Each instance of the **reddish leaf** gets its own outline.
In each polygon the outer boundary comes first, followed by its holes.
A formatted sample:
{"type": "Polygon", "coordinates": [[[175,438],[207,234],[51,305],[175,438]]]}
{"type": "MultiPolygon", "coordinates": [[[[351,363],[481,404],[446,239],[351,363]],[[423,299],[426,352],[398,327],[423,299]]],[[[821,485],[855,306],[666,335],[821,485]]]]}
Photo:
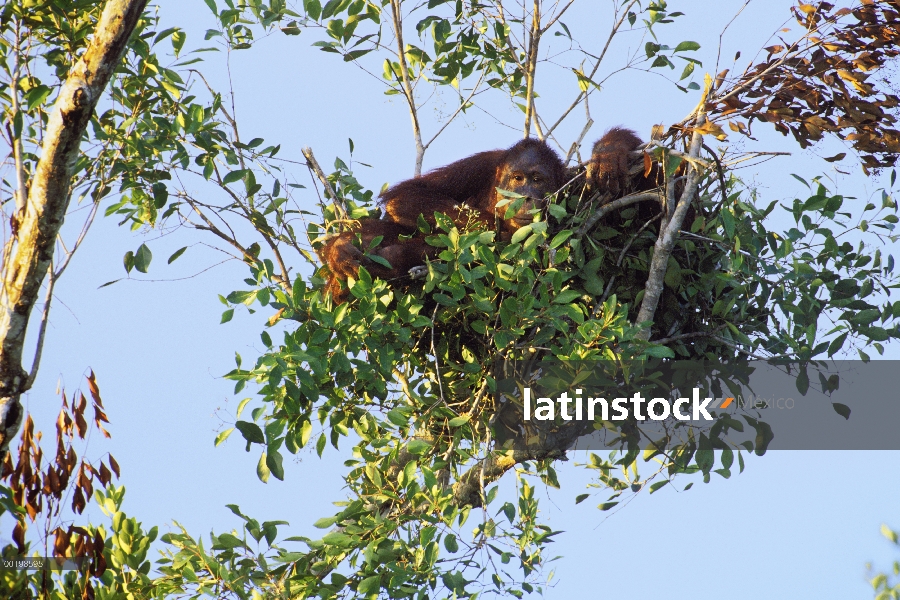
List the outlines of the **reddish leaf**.
{"type": "Polygon", "coordinates": [[[71,538],[68,532],[64,531],[60,526],[53,533],[55,534],[54,551],[54,557],[65,557],[71,542],[71,538]]]}
{"type": "Polygon", "coordinates": [[[87,378],[91,395],[96,405],[103,409],[102,401],[100,396],[99,387],[97,384],[95,375],[92,370],[87,378]]]}
{"type": "Polygon", "coordinates": [[[48,474],[46,481],[52,494],[59,499],[62,488],[59,477],[57,473],[56,469],[50,468],[48,474]]]}
{"type": "Polygon", "coordinates": [[[17,521],[13,531],[12,539],[16,543],[18,552],[22,554],[26,551],[25,543],[25,532],[24,525],[21,521],[17,521]]]}
{"type": "Polygon", "coordinates": [[[112,475],[109,469],[101,461],[101,468],[100,466],[98,477],[105,488],[111,480],[112,475]]]}
{"type": "Polygon", "coordinates": [[[72,503],[72,508],[75,513],[80,514],[83,512],[86,506],[86,502],[84,496],[80,487],[76,487],[74,491],[72,503]]]}

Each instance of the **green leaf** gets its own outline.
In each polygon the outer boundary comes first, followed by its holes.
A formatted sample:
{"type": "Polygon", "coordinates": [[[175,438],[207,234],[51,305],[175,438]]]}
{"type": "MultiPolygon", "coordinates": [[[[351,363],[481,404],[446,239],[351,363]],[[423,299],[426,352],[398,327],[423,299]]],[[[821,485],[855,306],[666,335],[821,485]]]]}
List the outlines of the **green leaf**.
{"type": "Polygon", "coordinates": [[[408,451],[413,454],[419,455],[423,455],[431,448],[431,444],[427,441],[418,439],[414,439],[408,443],[408,451]]]}
{"type": "MultiPolygon", "coordinates": [[[[886,524],[882,524],[881,528],[881,532],[883,536],[893,543],[898,545],[898,533],[890,529],[886,524]]],[[[892,173],[892,185],[893,183],[893,171],[892,173]]]]}
{"type": "Polygon", "coordinates": [[[164,39],[178,30],[178,27],[172,27],[164,30],[156,35],[153,41],[154,44],[158,43],[160,40],[164,39]]]}
{"type": "Polygon", "coordinates": [[[731,211],[731,210],[727,208],[723,208],[721,211],[721,216],[723,225],[727,239],[732,239],[734,236],[735,223],[734,216],[731,211]]]}
{"type": "Polygon", "coordinates": [[[387,413],[387,417],[390,422],[399,427],[404,427],[408,424],[409,420],[409,416],[406,411],[397,408],[391,410],[387,413]]]}
{"type": "Polygon", "coordinates": [[[695,51],[700,49],[701,47],[699,43],[691,41],[683,41],[677,45],[673,52],[674,53],[686,51],[695,51]]]}
{"type": "Polygon", "coordinates": [[[670,154],[666,154],[665,171],[666,177],[669,178],[673,177],[675,173],[682,163],[683,159],[679,156],[670,154]]]}
{"type": "Polygon", "coordinates": [[[854,324],[863,326],[868,325],[880,318],[881,312],[877,309],[866,309],[850,317],[848,321],[854,324]]]}
{"type": "Polygon", "coordinates": [[[327,2],[322,10],[322,18],[326,19],[331,17],[335,15],[339,10],[344,2],[344,0],[330,0],[327,2]]]}
{"type": "Polygon", "coordinates": [[[828,347],[828,356],[830,357],[840,350],[845,342],[848,336],[848,331],[835,338],[828,347]]]}
{"type": "Polygon", "coordinates": [[[183,47],[186,40],[186,35],[183,31],[179,30],[174,32],[172,36],[172,44],[175,56],[177,57],[180,53],[183,47]]]}
{"type": "Polygon", "coordinates": [[[182,247],[171,255],[168,260],[168,264],[170,264],[176,260],[186,251],[187,247],[182,247]]]}
{"type": "Polygon", "coordinates": [[[232,171],[225,175],[225,176],[222,180],[224,184],[229,184],[234,182],[239,181],[250,171],[246,169],[240,169],[238,170],[232,171]]]}
{"type": "Polygon", "coordinates": [[[245,421],[237,421],[235,426],[242,434],[245,439],[250,443],[254,443],[265,444],[265,437],[260,427],[254,423],[245,421]]]}
{"type": "Polygon", "coordinates": [[[516,230],[510,241],[511,244],[519,243],[531,234],[533,230],[532,227],[533,224],[528,224],[516,230]]]}
{"type": "Polygon", "coordinates": [[[140,246],[134,255],[134,266],[140,273],[147,273],[150,264],[152,260],[152,253],[145,243],[140,246]]]}
{"type": "Polygon", "coordinates": [[[651,494],[655,492],[669,483],[669,479],[664,481],[656,482],[650,486],[650,492],[651,494]]]}
{"type": "Polygon", "coordinates": [[[452,534],[447,534],[444,538],[444,546],[448,552],[453,553],[457,552],[459,549],[456,536],[452,534]]]}
{"type": "Polygon", "coordinates": [[[337,521],[337,516],[322,518],[314,522],[313,526],[319,529],[327,529],[334,525],[337,521]]]}
{"type": "Polygon", "coordinates": [[[574,232],[571,230],[563,230],[556,234],[550,243],[550,248],[556,248],[561,245],[572,236],[574,232]]]}
{"type": "Polygon", "coordinates": [[[230,549],[244,547],[244,543],[240,539],[235,536],[231,534],[225,533],[217,537],[215,541],[216,541],[217,545],[220,545],[230,549]]]}
{"type": "Polygon", "coordinates": [[[660,358],[675,358],[675,354],[673,350],[665,346],[655,345],[649,347],[644,350],[643,354],[651,357],[660,358]]]}
{"type": "Polygon", "coordinates": [[[570,290],[565,290],[559,294],[554,298],[553,302],[557,304],[567,304],[582,296],[582,292],[578,290],[568,289],[570,290]]]}
{"type": "Polygon", "coordinates": [[[226,440],[236,428],[230,428],[221,432],[216,436],[214,446],[218,446],[226,440]]]}
{"type": "Polygon", "coordinates": [[[319,0],[304,0],[304,7],[307,13],[312,20],[318,20],[322,12],[322,8],[321,4],[319,0]]]}
{"type": "Polygon", "coordinates": [[[470,421],[472,415],[461,415],[463,416],[456,417],[450,420],[448,424],[451,427],[459,427],[466,423],[470,421]]]}
{"type": "Polygon", "coordinates": [[[305,447],[311,435],[312,429],[312,425],[310,421],[305,421],[301,427],[301,431],[300,442],[301,446],[305,447]]]}
{"type": "Polygon", "coordinates": [[[323,537],[321,540],[327,544],[342,547],[348,547],[354,544],[354,538],[342,532],[331,532],[323,537]]]}
{"type": "Polygon", "coordinates": [[[27,110],[30,111],[36,107],[42,105],[53,91],[50,87],[43,85],[39,85],[28,91],[24,96],[27,106],[27,110]]]}
{"type": "Polygon", "coordinates": [[[617,501],[615,502],[608,502],[598,505],[598,509],[602,511],[606,511],[609,510],[614,507],[620,502],[617,501]]]}
{"type": "Polygon", "coordinates": [[[809,379],[806,366],[801,366],[799,374],[796,381],[796,386],[801,395],[805,395],[809,388],[809,379]]]}
{"type": "Polygon", "coordinates": [[[851,409],[847,406],[841,403],[832,403],[834,410],[841,416],[845,418],[845,420],[849,420],[851,412],[851,409]]]}
{"type": "Polygon", "coordinates": [[[266,454],[264,451],[261,455],[257,465],[257,473],[258,477],[262,482],[267,483],[268,480],[271,473],[267,465],[266,454]]]}
{"type": "Polygon", "coordinates": [[[362,580],[359,584],[357,590],[358,597],[366,597],[377,592],[381,586],[381,579],[380,575],[373,575],[362,580]]]}
{"type": "Polygon", "coordinates": [[[266,454],[266,466],[277,479],[283,481],[284,479],[283,458],[280,453],[270,448],[266,454]]]}
{"type": "MultiPolygon", "coordinates": [[[[250,397],[243,399],[238,405],[236,412],[236,416],[239,418],[247,404],[251,401],[250,397]]],[[[240,368],[240,356],[236,354],[238,368],[240,368]]]]}

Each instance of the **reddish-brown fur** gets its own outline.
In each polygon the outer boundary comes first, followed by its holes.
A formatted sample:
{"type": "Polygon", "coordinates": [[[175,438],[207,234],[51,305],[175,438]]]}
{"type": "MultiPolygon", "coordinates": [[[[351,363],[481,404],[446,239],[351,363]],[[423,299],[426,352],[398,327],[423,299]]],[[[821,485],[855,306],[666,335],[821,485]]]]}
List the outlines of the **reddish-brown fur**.
{"type": "MultiPolygon", "coordinates": [[[[344,301],[348,295],[343,283],[350,277],[356,277],[360,264],[377,277],[391,279],[406,275],[411,268],[421,265],[436,254],[436,249],[426,243],[417,226],[419,215],[433,225],[435,212],[446,214],[459,226],[474,212],[475,218],[507,239],[517,229],[533,219],[530,210],[543,205],[546,196],[558,190],[567,181],[567,171],[557,154],[544,141],[525,139],[506,150],[496,150],[478,153],[422,175],[399,183],[382,193],[380,199],[384,214],[383,219],[364,219],[357,229],[331,239],[318,252],[331,273],[327,288],[337,303],[344,301]],[[528,197],[521,209],[509,220],[502,219],[508,206],[496,207],[502,196],[496,192],[497,188],[513,191],[528,197]],[[390,270],[364,256],[374,238],[383,237],[378,248],[371,251],[390,262],[390,270]]],[[[630,154],[642,141],[630,130],[614,127],[595,143],[587,172],[588,185],[620,195],[625,191],[630,154]]]]}

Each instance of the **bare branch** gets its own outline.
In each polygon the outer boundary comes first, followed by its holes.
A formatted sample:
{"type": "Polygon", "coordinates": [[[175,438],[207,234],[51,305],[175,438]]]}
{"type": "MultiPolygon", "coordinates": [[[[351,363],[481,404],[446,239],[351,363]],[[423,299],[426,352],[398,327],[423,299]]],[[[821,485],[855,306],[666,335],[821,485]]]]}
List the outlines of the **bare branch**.
{"type": "MultiPolygon", "coordinates": [[[[622,9],[621,17],[616,22],[607,38],[606,42],[591,71],[587,78],[593,79],[609,48],[613,39],[623,24],[631,8],[639,0],[632,0],[626,5],[622,9]]],[[[573,102],[547,131],[547,136],[551,133],[561,124],[574,108],[578,106],[590,93],[590,87],[586,90],[581,91],[573,102]]]]}
{"type": "Polygon", "coordinates": [[[468,97],[462,102],[460,104],[454,112],[431,138],[428,142],[423,145],[423,149],[427,150],[430,146],[441,134],[446,128],[459,114],[469,103],[474,95],[476,94],[487,72],[487,71],[483,69],[477,83],[473,86],[472,90],[468,97]]]}

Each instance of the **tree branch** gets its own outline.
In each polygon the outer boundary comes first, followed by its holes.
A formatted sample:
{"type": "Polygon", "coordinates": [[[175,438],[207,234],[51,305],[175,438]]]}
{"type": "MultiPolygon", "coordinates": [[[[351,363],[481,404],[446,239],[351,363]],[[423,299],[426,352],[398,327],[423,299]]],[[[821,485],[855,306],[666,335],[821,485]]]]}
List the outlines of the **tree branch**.
{"type": "Polygon", "coordinates": [[[26,390],[31,377],[24,370],[21,363],[27,325],[44,277],[51,265],[56,237],[62,225],[69,202],[74,169],[82,138],[98,101],[123,56],[130,37],[148,0],[108,0],[86,51],[72,67],[53,107],[50,111],[40,157],[31,182],[27,201],[22,216],[15,249],[3,263],[3,280],[0,292],[0,457],[5,456],[11,439],[17,433],[21,417],[20,395],[26,390]]]}
{"type": "Polygon", "coordinates": [[[409,107],[416,147],[416,159],[414,175],[420,176],[425,151],[422,141],[421,128],[419,122],[416,104],[405,54],[402,30],[402,16],[400,4],[400,0],[390,0],[392,15],[392,23],[398,48],[397,53],[401,74],[401,86],[409,107]]]}
{"type": "MultiPolygon", "coordinates": [[[[662,222],[651,261],[644,295],[636,321],[642,323],[653,320],[663,290],[664,280],[670,256],[687,212],[696,194],[701,174],[697,161],[689,161],[687,176],[687,182],[675,209],[669,208],[669,219],[662,222]]],[[[705,103],[710,92],[711,80],[707,75],[707,84],[702,98],[696,110],[696,127],[702,126],[706,122],[705,103]]],[[[695,127],[688,155],[696,160],[702,146],[703,135],[695,127]]],[[[646,327],[637,338],[648,340],[651,333],[651,327],[646,327]]]]}

